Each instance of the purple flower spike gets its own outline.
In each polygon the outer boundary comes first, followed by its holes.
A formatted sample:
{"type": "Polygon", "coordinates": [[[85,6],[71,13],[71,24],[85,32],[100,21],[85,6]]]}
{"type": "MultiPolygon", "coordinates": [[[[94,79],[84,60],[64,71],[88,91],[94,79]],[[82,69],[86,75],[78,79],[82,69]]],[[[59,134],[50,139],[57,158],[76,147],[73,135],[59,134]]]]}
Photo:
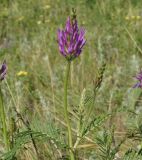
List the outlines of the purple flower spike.
{"type": "Polygon", "coordinates": [[[86,42],[86,41],[84,37],[85,33],[84,29],[81,28],[80,31],[78,27],[77,21],[76,19],[72,20],[71,20],[69,16],[66,22],[66,25],[64,30],[60,30],[59,28],[58,33],[58,38],[59,50],[61,54],[65,57],[66,57],[66,59],[70,61],[77,57],[81,54],[82,49],[86,42]]]}
{"type": "Polygon", "coordinates": [[[135,88],[142,88],[142,71],[139,72],[141,73],[139,73],[134,77],[140,82],[138,82],[132,87],[135,88]]]}
{"type": "Polygon", "coordinates": [[[7,72],[7,66],[5,61],[4,61],[1,67],[0,72],[0,79],[1,81],[4,80],[5,77],[7,72]]]}

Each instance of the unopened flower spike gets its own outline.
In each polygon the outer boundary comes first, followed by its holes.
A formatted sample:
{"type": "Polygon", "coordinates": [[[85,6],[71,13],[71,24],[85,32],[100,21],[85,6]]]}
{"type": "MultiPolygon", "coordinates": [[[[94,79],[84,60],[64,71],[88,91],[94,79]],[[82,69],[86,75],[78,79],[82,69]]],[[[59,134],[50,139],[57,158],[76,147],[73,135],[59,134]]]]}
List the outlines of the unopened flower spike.
{"type": "Polygon", "coordinates": [[[58,29],[58,38],[59,50],[62,55],[69,61],[73,60],[74,59],[80,55],[82,51],[82,49],[86,42],[86,40],[84,36],[85,34],[85,30],[83,28],[79,28],[78,25],[75,14],[72,19],[69,16],[67,19],[66,23],[65,28],[64,30],[58,29]]]}
{"type": "Polygon", "coordinates": [[[139,81],[132,87],[135,88],[142,88],[142,71],[141,71],[134,77],[139,81]]]}
{"type": "Polygon", "coordinates": [[[4,80],[7,72],[7,67],[5,59],[1,67],[0,72],[0,79],[1,81],[4,80]]]}

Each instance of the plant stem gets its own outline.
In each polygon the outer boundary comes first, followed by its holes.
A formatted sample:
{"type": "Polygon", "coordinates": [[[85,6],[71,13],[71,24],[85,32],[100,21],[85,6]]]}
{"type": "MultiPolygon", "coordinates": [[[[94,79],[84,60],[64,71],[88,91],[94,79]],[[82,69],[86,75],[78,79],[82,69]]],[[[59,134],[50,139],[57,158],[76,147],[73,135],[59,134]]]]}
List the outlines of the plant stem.
{"type": "MultiPolygon", "coordinates": [[[[28,120],[26,122],[23,117],[17,110],[16,105],[17,107],[15,99],[13,95],[9,85],[7,81],[8,80],[5,80],[8,90],[12,98],[14,106],[13,105],[13,109],[17,116],[22,122],[28,130],[28,131],[32,131],[31,126],[30,128],[30,124],[28,120]]],[[[33,144],[33,146],[35,150],[37,157],[38,160],[40,159],[40,154],[39,156],[38,148],[35,141],[33,137],[33,135],[34,134],[30,133],[31,140],[33,144]]]]}
{"type": "Polygon", "coordinates": [[[70,160],[75,160],[74,153],[72,149],[73,149],[72,135],[71,126],[68,113],[68,105],[67,96],[68,82],[69,77],[70,69],[71,62],[69,61],[67,61],[67,66],[65,74],[64,87],[64,114],[67,125],[68,133],[68,141],[70,149],[70,160]]]}
{"type": "Polygon", "coordinates": [[[8,133],[6,123],[6,117],[4,108],[3,99],[1,88],[0,86],[0,114],[2,125],[2,129],[4,141],[5,147],[7,152],[8,150],[9,152],[10,146],[9,147],[8,133]]]}

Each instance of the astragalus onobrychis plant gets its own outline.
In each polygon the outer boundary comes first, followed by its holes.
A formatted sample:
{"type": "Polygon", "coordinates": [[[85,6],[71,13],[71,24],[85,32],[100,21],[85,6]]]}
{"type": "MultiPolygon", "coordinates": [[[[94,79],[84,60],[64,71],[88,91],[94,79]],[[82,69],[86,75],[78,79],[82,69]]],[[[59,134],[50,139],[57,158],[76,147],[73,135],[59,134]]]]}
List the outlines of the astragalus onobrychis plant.
{"type": "Polygon", "coordinates": [[[70,158],[71,160],[75,160],[74,150],[73,143],[73,138],[71,126],[69,117],[68,108],[67,93],[69,76],[70,74],[70,68],[71,62],[81,54],[83,46],[84,46],[86,41],[84,37],[85,32],[84,29],[81,28],[81,29],[78,28],[78,24],[76,19],[76,15],[74,14],[72,18],[68,17],[65,28],[64,30],[58,30],[58,41],[60,53],[65,57],[67,61],[67,65],[66,70],[64,84],[64,116],[67,124],[68,132],[68,141],[70,154],[70,158]]]}
{"type": "MultiPolygon", "coordinates": [[[[13,93],[8,81],[5,77],[7,72],[7,65],[5,60],[0,70],[0,79],[1,83],[0,90],[0,122],[1,126],[0,131],[0,135],[2,139],[0,143],[0,159],[7,160],[86,160],[142,160],[142,149],[141,144],[138,143],[139,148],[135,149],[128,147],[126,141],[129,140],[134,140],[140,142],[142,141],[142,125],[138,119],[138,114],[131,110],[132,117],[135,117],[136,125],[129,129],[118,139],[115,131],[116,127],[115,120],[114,120],[117,113],[121,113],[124,109],[123,107],[113,109],[111,99],[110,100],[107,113],[101,105],[97,109],[97,102],[102,100],[99,94],[100,90],[103,90],[103,81],[108,78],[106,77],[107,67],[106,59],[102,61],[95,77],[92,77],[92,84],[87,84],[86,87],[81,88],[80,95],[77,95],[79,100],[75,103],[75,98],[70,94],[70,90],[74,95],[75,87],[70,87],[71,73],[71,68],[74,63],[78,63],[85,54],[85,47],[90,43],[87,39],[87,29],[79,26],[78,18],[74,9],[72,11],[72,15],[67,18],[65,26],[63,29],[58,29],[56,34],[58,49],[61,55],[60,57],[65,65],[65,74],[63,74],[63,83],[59,85],[64,89],[57,92],[61,95],[52,97],[57,105],[54,106],[55,112],[52,109],[52,103],[48,106],[48,113],[45,113],[47,110],[41,111],[40,109],[38,114],[33,111],[35,113],[33,119],[28,117],[28,113],[20,110],[18,104],[17,100],[13,93]],[[11,96],[10,97],[11,108],[6,107],[4,102],[7,95],[11,96]],[[61,110],[58,114],[56,110],[59,105],[61,110]],[[6,88],[3,90],[3,81],[6,88]],[[72,99],[73,104],[69,102],[72,99]],[[123,146],[126,149],[123,151],[123,146]]],[[[142,72],[141,72],[135,77],[138,81],[131,89],[133,92],[139,89],[136,100],[141,96],[142,80],[142,72]]],[[[29,90],[37,90],[36,94],[30,93],[38,102],[44,97],[40,99],[37,95],[42,93],[37,89],[32,82],[34,78],[33,75],[29,79],[29,88],[26,86],[29,90]]],[[[27,76],[29,72],[21,71],[16,76],[27,76]]],[[[41,83],[43,83],[46,89],[46,83],[42,81],[42,77],[39,77],[41,83]]],[[[23,110],[25,109],[25,104],[22,104],[23,110]]],[[[74,78],[80,75],[74,74],[74,78]]],[[[23,84],[28,82],[23,80],[23,84]]],[[[54,83],[51,88],[54,89],[54,83]]],[[[32,104],[32,100],[28,97],[32,104]]],[[[38,22],[39,25],[42,22],[38,22]]],[[[48,93],[44,94],[48,96],[48,93]]]]}

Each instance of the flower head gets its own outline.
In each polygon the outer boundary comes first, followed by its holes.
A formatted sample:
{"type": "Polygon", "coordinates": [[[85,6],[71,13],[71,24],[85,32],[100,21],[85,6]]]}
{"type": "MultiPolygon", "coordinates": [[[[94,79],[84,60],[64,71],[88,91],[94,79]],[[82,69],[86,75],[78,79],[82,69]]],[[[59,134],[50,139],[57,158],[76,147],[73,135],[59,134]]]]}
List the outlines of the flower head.
{"type": "Polygon", "coordinates": [[[78,27],[77,20],[75,19],[71,20],[69,16],[66,22],[66,25],[64,30],[60,30],[59,28],[58,33],[58,38],[59,50],[61,54],[65,57],[66,57],[66,59],[70,61],[71,60],[72,60],[80,55],[83,47],[85,45],[86,41],[84,37],[85,33],[84,29],[82,28],[79,29],[78,27]]]}
{"type": "Polygon", "coordinates": [[[7,72],[7,66],[5,61],[4,61],[1,67],[0,72],[0,79],[1,81],[4,80],[5,77],[7,72]]]}
{"type": "Polygon", "coordinates": [[[136,16],[136,19],[139,20],[142,18],[140,16],[136,16]]]}
{"type": "Polygon", "coordinates": [[[50,9],[52,7],[50,5],[46,5],[42,8],[46,9],[50,9]]]}
{"type": "Polygon", "coordinates": [[[28,74],[28,72],[24,71],[19,71],[17,74],[17,76],[27,76],[28,74]]]}
{"type": "Polygon", "coordinates": [[[135,88],[142,88],[142,71],[141,71],[134,77],[139,81],[132,87],[135,88]]]}
{"type": "Polygon", "coordinates": [[[130,17],[126,16],[125,19],[126,20],[130,20],[130,17]]]}
{"type": "Polygon", "coordinates": [[[131,19],[135,19],[135,16],[131,16],[131,19]]]}

